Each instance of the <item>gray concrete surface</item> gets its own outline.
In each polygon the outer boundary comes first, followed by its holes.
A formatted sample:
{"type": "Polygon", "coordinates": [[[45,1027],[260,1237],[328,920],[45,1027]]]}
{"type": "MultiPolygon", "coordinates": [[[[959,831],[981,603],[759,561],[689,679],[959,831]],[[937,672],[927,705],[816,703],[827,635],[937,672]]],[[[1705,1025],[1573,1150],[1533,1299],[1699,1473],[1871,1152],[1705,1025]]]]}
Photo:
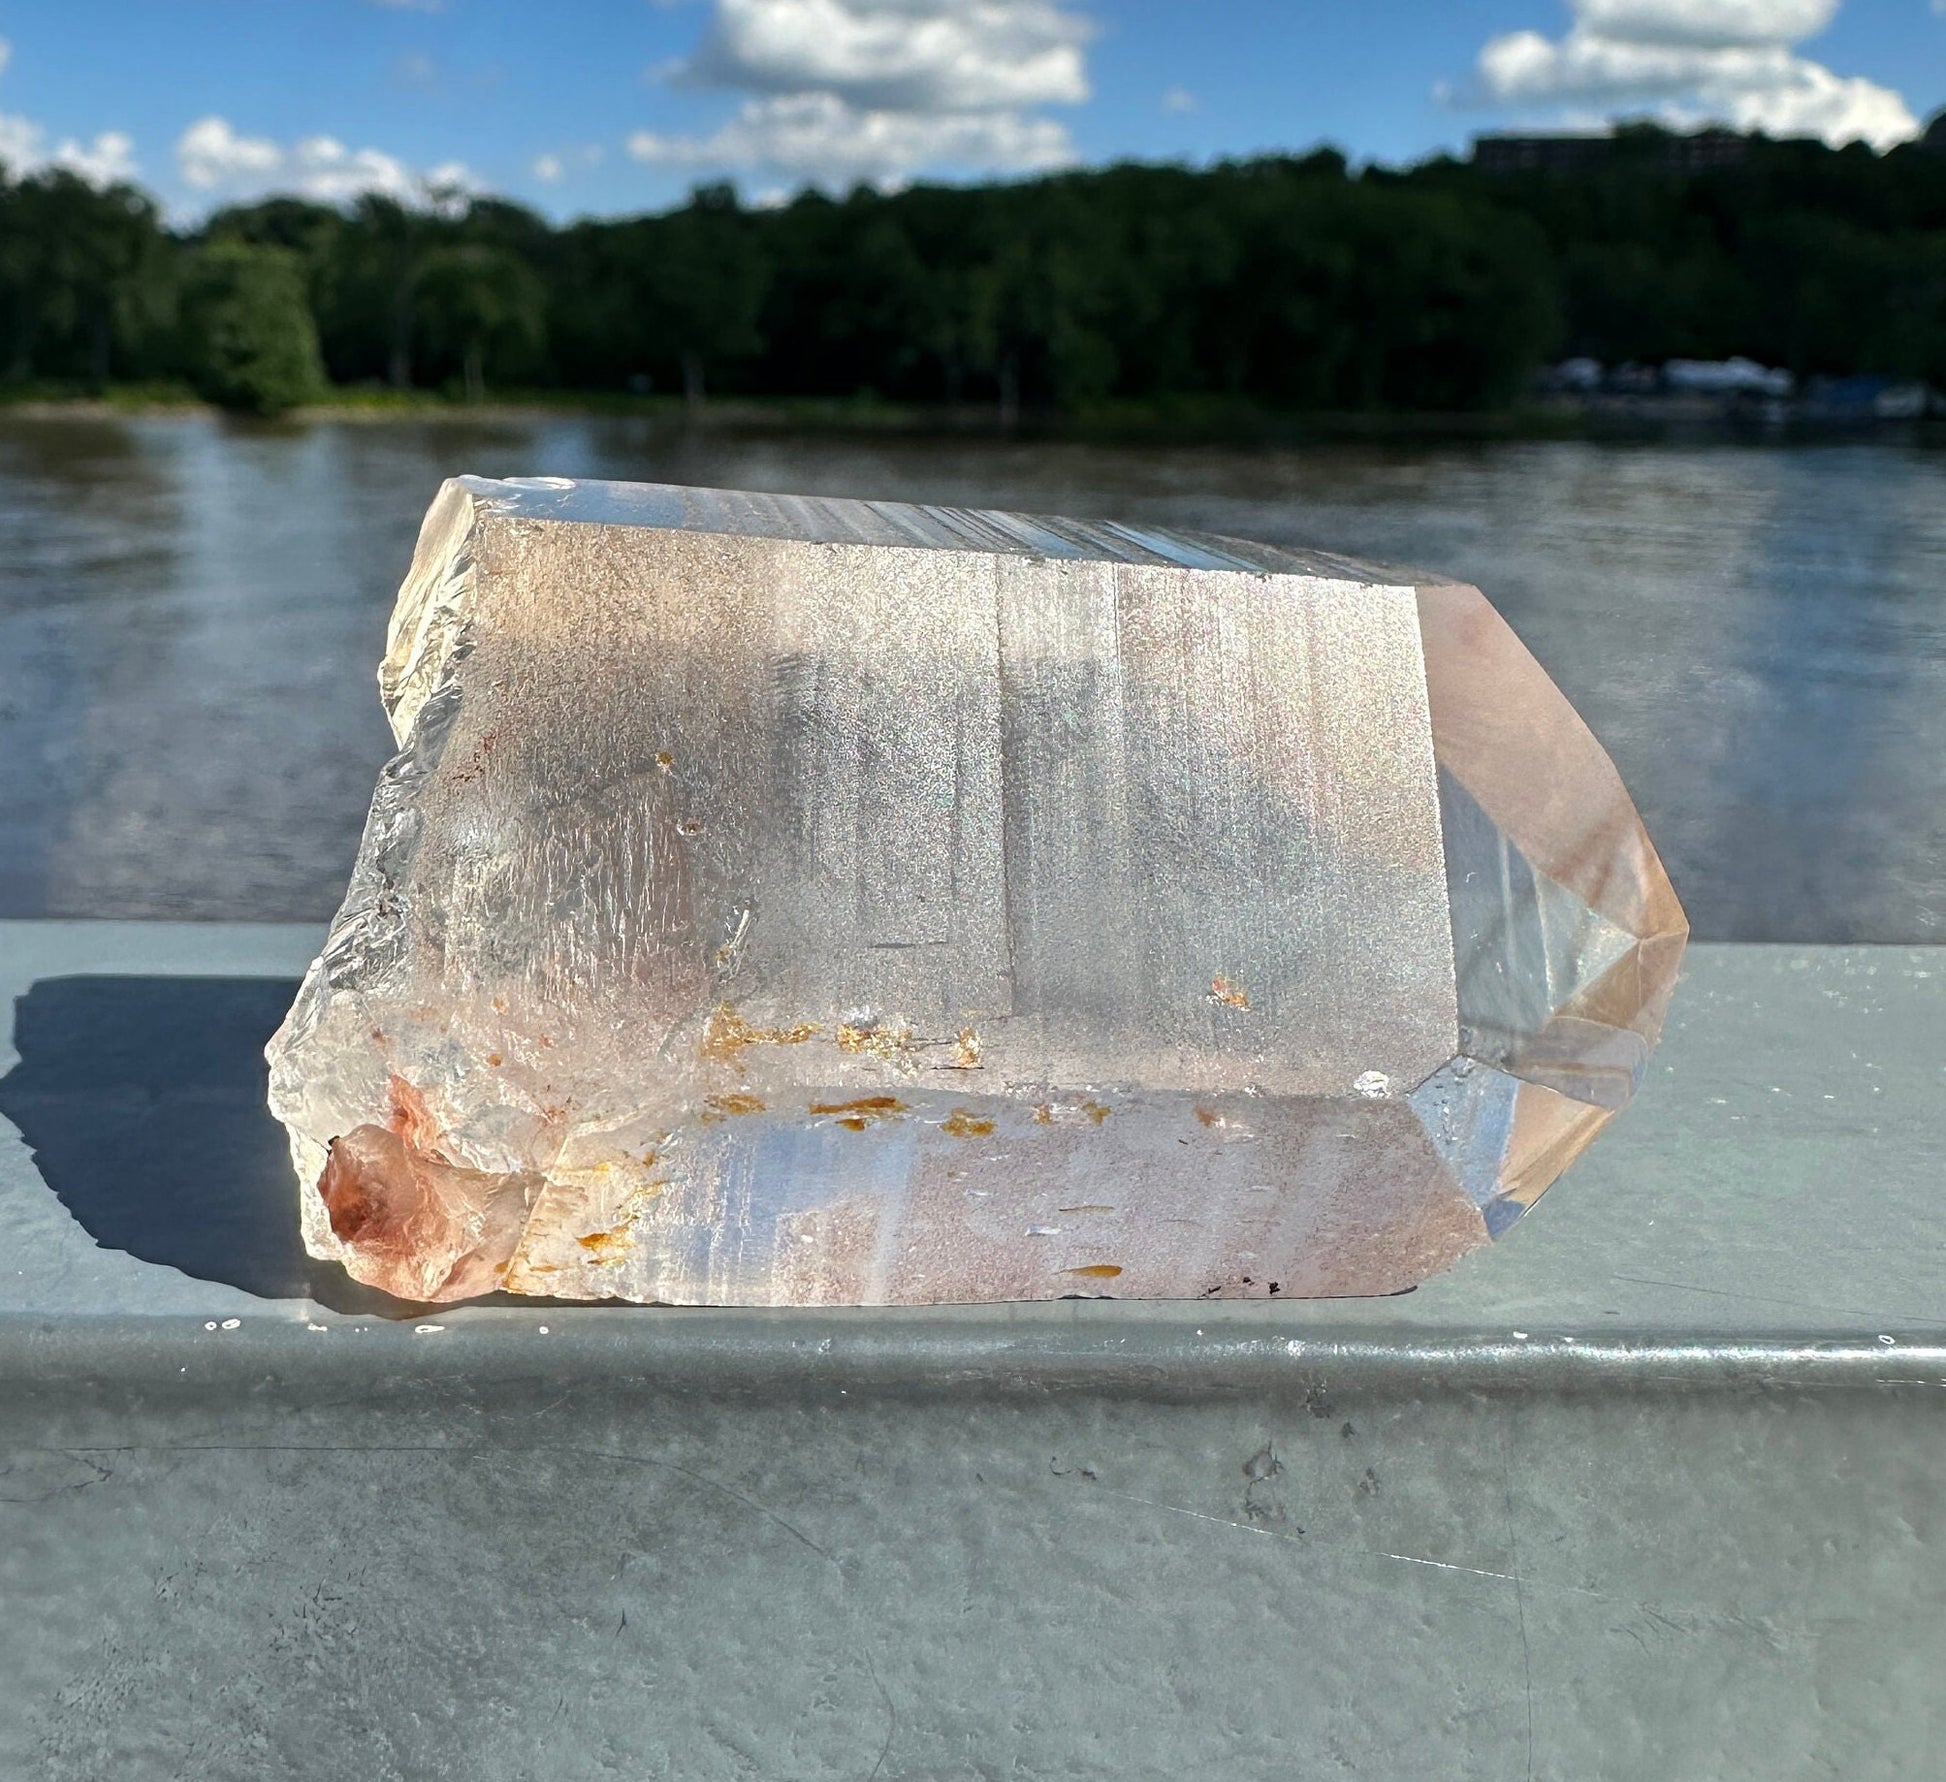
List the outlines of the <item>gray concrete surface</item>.
{"type": "MultiPolygon", "coordinates": [[[[1939,1226],[1946,951],[1698,947],[1650,1084],[1631,1111],[1503,1243],[1415,1293],[1386,1301],[1137,1307],[1097,1301],[961,1312],[792,1315],[485,1306],[402,1323],[258,1297],[99,1249],[0,1126],[0,1776],[183,1778],[1112,1777],[1927,1778],[1946,1746],[1946,1287],[1939,1226]]],[[[316,939],[308,930],[105,924],[0,924],[0,1003],[63,974],[292,975],[316,939]]]]}

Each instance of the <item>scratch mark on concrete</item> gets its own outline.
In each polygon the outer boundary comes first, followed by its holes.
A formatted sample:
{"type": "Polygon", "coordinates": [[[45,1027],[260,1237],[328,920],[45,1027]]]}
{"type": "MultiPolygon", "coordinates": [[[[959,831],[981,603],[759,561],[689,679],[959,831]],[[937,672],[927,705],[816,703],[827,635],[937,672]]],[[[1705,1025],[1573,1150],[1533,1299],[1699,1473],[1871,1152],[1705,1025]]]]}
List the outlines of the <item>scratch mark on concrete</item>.
{"type": "Polygon", "coordinates": [[[1233,1519],[1197,1511],[1161,1500],[1153,1500],[1097,1484],[1095,1489],[1105,1495],[1179,1515],[1242,1533],[1264,1535],[1302,1543],[1302,1530],[1289,1531],[1257,1524],[1238,1522],[1233,1519]]]}
{"type": "Polygon", "coordinates": [[[877,1673],[875,1665],[868,1650],[864,1654],[868,1671],[885,1705],[888,1723],[884,1740],[875,1763],[867,1778],[867,1782],[876,1782],[887,1759],[897,1732],[898,1720],[896,1707],[888,1691],[877,1673]]]}
{"type": "Polygon", "coordinates": [[[11,1459],[0,1465],[0,1502],[35,1505],[62,1495],[81,1492],[114,1477],[111,1467],[84,1457],[85,1451],[64,1447],[55,1448],[32,1446],[17,1451],[24,1457],[57,1456],[87,1470],[93,1476],[37,1481],[31,1467],[24,1470],[24,1461],[11,1459]]]}
{"type": "Polygon", "coordinates": [[[1532,1661],[1531,1647],[1525,1614],[1525,1585],[1520,1573],[1517,1521],[1514,1510],[1511,1477],[1511,1454],[1512,1432],[1509,1428],[1503,1446],[1503,1482],[1509,1546],[1513,1566],[1512,1581],[1514,1586],[1523,1664],[1523,1682],[1526,1710],[1526,1782],[1534,1782],[1534,1739],[1532,1661]]]}
{"type": "Polygon", "coordinates": [[[1385,1552],[1376,1556],[1399,1562],[1488,1579],[1519,1584],[1523,1581],[1514,1574],[1465,1566],[1424,1557],[1385,1552]]]}
{"type": "Polygon", "coordinates": [[[1774,1306],[1787,1306],[1794,1310],[1815,1310],[1846,1314],[1875,1321],[1896,1320],[1917,1328],[1941,1329],[1946,1325],[1936,1314],[1918,1315],[1879,1307],[1867,1308],[1754,1293],[1742,1289],[1711,1287],[1689,1282],[1611,1272],[1609,1279],[1631,1284],[1648,1285],[1707,1296],[1774,1306]]]}
{"type": "Polygon", "coordinates": [[[771,1506],[719,1480],[670,1461],[601,1450],[567,1449],[556,1451],[587,1457],[664,1469],[675,1473],[703,1487],[734,1499],[777,1525],[808,1549],[842,1571],[834,1555],[771,1506]]]}

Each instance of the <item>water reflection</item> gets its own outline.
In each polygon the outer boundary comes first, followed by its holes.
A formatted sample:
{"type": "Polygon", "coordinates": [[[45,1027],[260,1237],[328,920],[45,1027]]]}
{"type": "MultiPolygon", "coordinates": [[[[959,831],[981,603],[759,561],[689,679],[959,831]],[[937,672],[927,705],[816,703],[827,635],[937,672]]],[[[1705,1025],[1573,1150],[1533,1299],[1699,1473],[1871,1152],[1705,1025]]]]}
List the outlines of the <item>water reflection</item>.
{"type": "Polygon", "coordinates": [[[0,422],[0,913],[321,919],[336,903],[387,737],[371,682],[391,599],[429,494],[449,472],[627,477],[1055,510],[1226,531],[1447,568],[1485,586],[1607,743],[1636,793],[1702,936],[1739,939],[1946,940],[1946,458],[1896,446],[1777,449],[1560,444],[1253,453],[1142,451],[981,442],[739,440],[619,419],[437,420],[264,429],[172,418],[0,422]]]}

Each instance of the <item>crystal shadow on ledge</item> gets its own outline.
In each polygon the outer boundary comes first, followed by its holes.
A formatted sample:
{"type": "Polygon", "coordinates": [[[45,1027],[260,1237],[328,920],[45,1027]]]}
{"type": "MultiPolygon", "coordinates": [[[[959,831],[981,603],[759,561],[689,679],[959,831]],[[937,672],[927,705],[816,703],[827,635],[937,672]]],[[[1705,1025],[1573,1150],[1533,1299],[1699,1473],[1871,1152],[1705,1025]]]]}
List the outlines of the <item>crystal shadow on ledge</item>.
{"type": "Polygon", "coordinates": [[[418,1308],[307,1256],[289,1190],[286,1134],[264,1106],[262,1049],[297,989],[293,981],[258,978],[85,975],[39,980],[14,1005],[16,1065],[0,1079],[0,1116],[19,1128],[44,1180],[80,1225],[100,1246],[270,1299],[307,1298],[339,1312],[405,1317],[418,1308]]]}

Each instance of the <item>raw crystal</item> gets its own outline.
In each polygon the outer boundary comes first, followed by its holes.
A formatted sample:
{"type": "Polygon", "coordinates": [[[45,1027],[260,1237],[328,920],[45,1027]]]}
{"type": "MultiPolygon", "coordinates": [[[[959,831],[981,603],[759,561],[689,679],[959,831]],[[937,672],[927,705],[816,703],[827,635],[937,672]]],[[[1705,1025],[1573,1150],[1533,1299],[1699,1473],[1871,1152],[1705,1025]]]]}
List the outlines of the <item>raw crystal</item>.
{"type": "Polygon", "coordinates": [[[1406,1288],[1509,1226],[1632,1095],[1658,1033],[1687,928],[1612,763],[1481,594],[1446,580],[1230,540],[1002,514],[653,486],[460,478],[439,494],[398,602],[379,681],[401,751],[383,772],[347,898],[271,1052],[271,1105],[290,1130],[308,1247],[382,1289],[429,1302],[490,1291],[721,1305],[1382,1293],[1406,1288]]]}

